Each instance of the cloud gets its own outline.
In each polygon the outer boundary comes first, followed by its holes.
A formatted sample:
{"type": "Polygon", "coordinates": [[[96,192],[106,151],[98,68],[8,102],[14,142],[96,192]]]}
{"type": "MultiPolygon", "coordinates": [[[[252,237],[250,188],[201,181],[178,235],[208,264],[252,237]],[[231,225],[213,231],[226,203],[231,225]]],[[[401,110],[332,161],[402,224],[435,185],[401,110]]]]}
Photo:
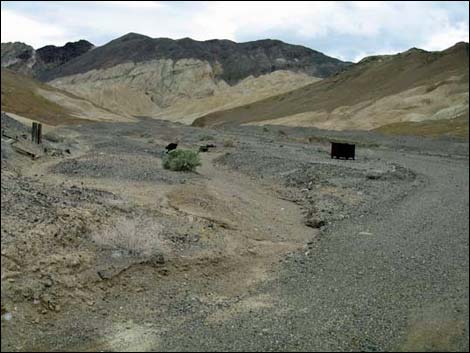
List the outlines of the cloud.
{"type": "MultiPolygon", "coordinates": [[[[237,1],[192,2],[124,1],[56,2],[42,1],[38,2],[8,2],[5,18],[14,16],[30,21],[26,31],[21,26],[5,27],[9,38],[15,38],[37,46],[85,38],[98,45],[129,32],[135,32],[155,37],[167,37],[174,38],[191,37],[198,40],[204,40],[217,38],[244,41],[266,38],[274,38],[296,44],[300,44],[348,60],[355,60],[365,54],[390,53],[406,50],[411,47],[421,47],[428,50],[441,50],[463,40],[468,41],[468,4],[464,2],[392,2],[370,1],[337,2],[333,1],[317,2],[291,1],[287,2],[237,1]]],[[[4,5],[2,1],[2,42],[3,36],[4,5]]],[[[9,18],[10,24],[17,22],[9,18]]]]}
{"type": "Polygon", "coordinates": [[[6,9],[1,9],[1,42],[7,42],[20,41],[36,47],[44,45],[44,43],[53,44],[60,44],[68,40],[69,36],[63,27],[34,20],[13,11],[6,9]]]}
{"type": "Polygon", "coordinates": [[[147,9],[156,8],[160,8],[164,6],[161,2],[157,1],[93,1],[94,4],[104,6],[114,6],[127,8],[140,9],[142,8],[147,9]]]}
{"type": "Polygon", "coordinates": [[[458,42],[463,41],[469,42],[469,27],[468,23],[462,23],[458,23],[453,26],[448,26],[440,31],[435,33],[431,35],[430,39],[422,47],[427,50],[440,50],[443,48],[447,48],[453,45],[458,42]]]}

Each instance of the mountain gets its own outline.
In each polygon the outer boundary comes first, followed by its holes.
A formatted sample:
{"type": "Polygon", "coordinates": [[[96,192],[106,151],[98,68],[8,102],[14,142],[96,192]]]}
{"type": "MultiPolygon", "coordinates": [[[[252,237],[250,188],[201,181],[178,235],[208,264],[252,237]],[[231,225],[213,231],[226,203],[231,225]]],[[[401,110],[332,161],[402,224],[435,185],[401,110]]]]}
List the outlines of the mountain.
{"type": "Polygon", "coordinates": [[[214,76],[223,80],[229,84],[233,84],[251,75],[257,76],[279,70],[288,70],[296,72],[303,72],[316,77],[326,77],[348,66],[349,64],[302,46],[288,44],[281,41],[268,39],[242,43],[238,43],[228,40],[216,40],[198,41],[188,38],[176,40],[165,38],[152,38],[139,34],[129,33],[66,64],[49,71],[41,77],[45,80],[51,80],[55,78],[85,73],[92,70],[108,69],[118,65],[131,62],[135,64],[147,62],[153,60],[166,59],[175,62],[185,59],[191,59],[207,62],[214,68],[214,76]]]}
{"type": "Polygon", "coordinates": [[[223,124],[271,124],[295,126],[310,126],[335,130],[352,129],[370,130],[385,125],[404,122],[416,122],[457,118],[467,113],[466,118],[468,125],[469,63],[469,43],[458,43],[454,46],[441,52],[429,52],[414,48],[399,54],[366,58],[347,70],[320,81],[295,90],[265,99],[251,104],[209,114],[196,120],[193,125],[202,126],[213,126],[223,124]]]}
{"type": "MultiPolygon", "coordinates": [[[[87,41],[68,43],[62,47],[47,46],[36,50],[23,43],[2,43],[2,66],[39,79],[61,92],[110,112],[120,119],[127,119],[133,116],[148,116],[202,126],[213,126],[223,124],[241,124],[305,126],[337,130],[352,129],[372,130],[377,129],[385,133],[420,131],[429,135],[457,131],[461,136],[468,125],[468,71],[469,43],[461,43],[440,52],[430,52],[416,48],[393,55],[370,56],[355,64],[340,61],[308,48],[269,39],[243,43],[221,40],[198,41],[187,38],[176,40],[165,38],[154,38],[134,33],[130,33],[97,48],[87,41]]],[[[43,96],[45,91],[50,95],[51,90],[39,90],[43,96]]]]}
{"type": "Polygon", "coordinates": [[[8,43],[1,43],[1,67],[10,69],[17,72],[28,75],[32,75],[33,70],[32,68],[36,61],[34,57],[35,51],[32,47],[26,44],[19,42],[10,42],[8,43]]]}
{"type": "Polygon", "coordinates": [[[94,48],[93,44],[85,40],[81,40],[76,42],[70,42],[61,47],[49,45],[36,50],[32,47],[26,44],[19,42],[1,43],[1,67],[10,69],[17,72],[35,77],[41,76],[50,70],[62,65],[74,58],[79,56],[94,48]]]}
{"type": "MultiPolygon", "coordinates": [[[[63,64],[42,73],[39,78],[60,89],[68,91],[92,101],[99,105],[123,114],[155,116],[176,105],[180,106],[192,101],[226,94],[228,89],[251,77],[256,78],[280,71],[297,74],[292,77],[302,77],[297,87],[310,83],[309,77],[326,77],[351,65],[305,47],[287,44],[276,40],[265,40],[243,43],[237,43],[227,40],[196,41],[188,38],[177,40],[165,38],[154,38],[132,33],[114,40],[103,46],[95,48],[63,64]]],[[[201,114],[209,112],[203,110],[201,114]]]]}
{"type": "Polygon", "coordinates": [[[13,71],[8,69],[1,69],[1,110],[45,123],[51,125],[72,124],[83,123],[95,120],[102,120],[123,121],[132,120],[131,117],[126,117],[115,114],[84,99],[37,81],[31,77],[13,71]]]}

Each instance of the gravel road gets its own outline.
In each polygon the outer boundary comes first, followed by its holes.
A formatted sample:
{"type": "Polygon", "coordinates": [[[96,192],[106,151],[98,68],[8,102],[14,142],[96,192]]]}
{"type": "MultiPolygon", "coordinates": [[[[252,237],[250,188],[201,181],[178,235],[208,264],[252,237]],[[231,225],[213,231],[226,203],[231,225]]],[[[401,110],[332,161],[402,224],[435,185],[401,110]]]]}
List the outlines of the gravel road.
{"type": "Polygon", "coordinates": [[[388,152],[381,152],[385,157],[422,175],[427,181],[424,187],[415,191],[395,206],[379,208],[374,214],[341,222],[325,231],[317,242],[310,244],[310,250],[304,254],[292,256],[285,264],[280,278],[260,288],[259,293],[268,293],[276,298],[272,307],[247,313],[220,326],[209,326],[193,322],[166,337],[159,349],[183,350],[222,350],[277,351],[300,350],[316,351],[323,350],[450,350],[469,351],[468,309],[469,283],[468,243],[469,233],[469,160],[456,160],[388,152]]]}

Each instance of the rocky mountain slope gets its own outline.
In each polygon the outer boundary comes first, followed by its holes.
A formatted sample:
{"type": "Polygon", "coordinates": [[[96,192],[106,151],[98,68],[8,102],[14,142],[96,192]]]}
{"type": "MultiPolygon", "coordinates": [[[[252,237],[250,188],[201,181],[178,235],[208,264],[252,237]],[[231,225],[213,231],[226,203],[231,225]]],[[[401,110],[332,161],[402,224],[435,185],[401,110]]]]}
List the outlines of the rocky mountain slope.
{"type": "Polygon", "coordinates": [[[225,85],[221,86],[213,95],[207,97],[196,99],[182,100],[154,115],[157,118],[181,122],[186,124],[190,124],[196,119],[210,113],[252,103],[263,99],[299,88],[320,80],[304,73],[297,73],[285,70],[281,70],[266,74],[258,77],[250,76],[233,86],[225,85]]]}
{"type": "MultiPolygon", "coordinates": [[[[195,121],[196,126],[211,126],[228,123],[237,124],[247,123],[288,125],[293,126],[310,126],[335,130],[350,129],[363,129],[368,130],[394,123],[449,119],[460,117],[468,111],[469,77],[469,43],[459,43],[443,52],[428,52],[414,48],[402,53],[386,56],[378,56],[367,58],[343,72],[316,83],[248,105],[209,114],[195,121]]],[[[468,113],[466,119],[468,124],[468,113]]]]}
{"type": "Polygon", "coordinates": [[[36,50],[32,47],[26,44],[18,42],[1,43],[1,67],[22,73],[28,75],[36,77],[42,76],[46,72],[64,64],[70,60],[79,56],[90,50],[95,46],[86,40],[82,40],[75,42],[70,42],[61,47],[50,45],[40,48],[36,50]]]}

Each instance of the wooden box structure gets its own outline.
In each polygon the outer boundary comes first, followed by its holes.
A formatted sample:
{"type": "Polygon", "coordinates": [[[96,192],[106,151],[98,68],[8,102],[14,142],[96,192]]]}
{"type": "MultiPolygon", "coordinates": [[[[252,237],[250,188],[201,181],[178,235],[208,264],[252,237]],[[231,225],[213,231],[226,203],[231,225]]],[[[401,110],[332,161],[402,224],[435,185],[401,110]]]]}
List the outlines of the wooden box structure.
{"type": "Polygon", "coordinates": [[[335,142],[331,142],[331,158],[343,158],[347,159],[352,158],[354,161],[355,157],[355,146],[354,144],[335,142]]]}

